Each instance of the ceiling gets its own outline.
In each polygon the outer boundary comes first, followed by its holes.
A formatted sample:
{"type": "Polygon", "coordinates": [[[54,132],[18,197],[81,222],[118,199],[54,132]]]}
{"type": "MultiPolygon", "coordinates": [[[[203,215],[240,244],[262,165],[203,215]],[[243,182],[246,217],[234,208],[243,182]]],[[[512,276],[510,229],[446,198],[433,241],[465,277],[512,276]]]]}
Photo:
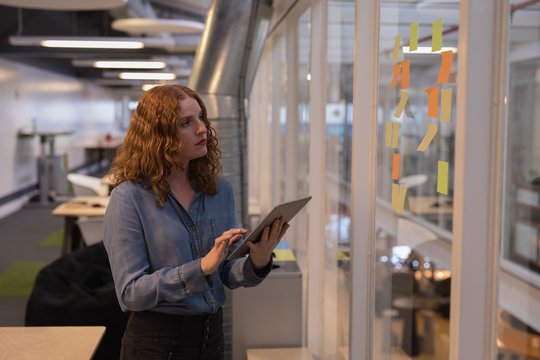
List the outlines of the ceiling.
{"type": "MultiPolygon", "coordinates": [[[[0,57],[13,61],[40,67],[56,72],[86,80],[108,87],[122,87],[135,85],[136,81],[132,82],[118,79],[118,70],[106,70],[85,66],[75,66],[74,62],[79,64],[89,60],[148,60],[153,59],[162,60],[167,63],[166,71],[177,73],[177,78],[188,78],[197,45],[200,38],[200,31],[189,34],[160,33],[156,34],[131,34],[113,29],[111,24],[117,19],[138,18],[187,20],[203,23],[211,0],[125,0],[125,5],[111,9],[97,10],[44,10],[32,8],[20,8],[0,5],[0,57]],[[131,50],[111,49],[72,49],[46,48],[38,46],[13,46],[9,37],[24,39],[44,36],[67,37],[97,37],[101,38],[134,36],[150,40],[163,41],[173,45],[158,47],[146,46],[142,49],[131,50]]],[[[52,0],[43,0],[37,4],[45,4],[52,0]]],[[[0,0],[0,4],[10,2],[5,0],[0,0]]]]}

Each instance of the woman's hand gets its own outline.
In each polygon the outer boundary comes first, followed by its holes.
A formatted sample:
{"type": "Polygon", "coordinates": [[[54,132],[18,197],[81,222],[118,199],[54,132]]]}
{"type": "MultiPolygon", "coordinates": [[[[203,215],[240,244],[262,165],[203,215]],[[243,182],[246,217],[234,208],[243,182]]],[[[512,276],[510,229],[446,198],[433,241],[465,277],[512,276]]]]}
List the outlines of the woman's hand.
{"type": "Polygon", "coordinates": [[[272,252],[285,234],[290,225],[284,222],[283,218],[279,218],[272,223],[271,227],[266,227],[263,231],[260,240],[256,243],[249,241],[247,244],[250,250],[249,255],[254,266],[255,270],[260,270],[267,266],[270,261],[272,254],[272,252]]]}
{"type": "Polygon", "coordinates": [[[243,234],[244,234],[248,231],[242,228],[234,228],[223,232],[221,236],[215,239],[214,245],[208,254],[201,259],[201,267],[202,271],[205,276],[212,274],[219,267],[220,263],[224,260],[227,255],[229,246],[239,240],[243,234]]]}

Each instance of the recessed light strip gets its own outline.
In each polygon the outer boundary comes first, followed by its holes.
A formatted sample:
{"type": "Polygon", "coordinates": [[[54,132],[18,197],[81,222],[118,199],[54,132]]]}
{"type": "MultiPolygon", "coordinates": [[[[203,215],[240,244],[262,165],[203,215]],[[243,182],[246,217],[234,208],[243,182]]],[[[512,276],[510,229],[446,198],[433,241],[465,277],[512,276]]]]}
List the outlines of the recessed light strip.
{"type": "Polygon", "coordinates": [[[102,40],[104,41],[96,40],[41,40],[40,45],[44,47],[59,48],[94,48],[117,49],[139,49],[144,48],[144,43],[137,41],[118,41],[102,40]]]}
{"type": "Polygon", "coordinates": [[[161,61],[107,61],[104,60],[100,61],[93,61],[93,67],[100,68],[107,68],[128,69],[162,69],[166,67],[166,63],[161,61]]]}
{"type": "Polygon", "coordinates": [[[122,72],[118,75],[120,79],[133,80],[172,80],[176,79],[176,75],[173,73],[155,73],[147,72],[148,73],[141,72],[122,72]]]}

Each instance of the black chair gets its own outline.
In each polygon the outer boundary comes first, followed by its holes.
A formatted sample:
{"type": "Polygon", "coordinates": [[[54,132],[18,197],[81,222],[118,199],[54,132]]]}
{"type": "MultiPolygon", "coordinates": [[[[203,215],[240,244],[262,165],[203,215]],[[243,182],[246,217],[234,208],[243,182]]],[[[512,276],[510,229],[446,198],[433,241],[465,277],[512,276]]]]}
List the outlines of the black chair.
{"type": "Polygon", "coordinates": [[[37,275],[33,290],[28,300],[26,311],[25,322],[26,326],[106,326],[106,331],[93,359],[119,359],[121,340],[126,326],[128,315],[122,312],[117,301],[109,261],[103,243],[98,243],[78,250],[64,256],[42,269],[37,275]]]}

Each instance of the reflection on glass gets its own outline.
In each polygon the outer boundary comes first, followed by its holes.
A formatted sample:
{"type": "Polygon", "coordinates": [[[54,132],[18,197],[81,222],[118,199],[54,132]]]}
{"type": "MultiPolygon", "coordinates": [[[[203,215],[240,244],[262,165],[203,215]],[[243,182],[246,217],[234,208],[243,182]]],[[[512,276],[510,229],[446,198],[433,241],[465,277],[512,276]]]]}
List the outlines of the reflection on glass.
{"type": "Polygon", "coordinates": [[[374,359],[448,359],[451,267],[449,244],[439,239],[437,234],[452,231],[455,114],[456,102],[456,75],[458,51],[459,4],[434,2],[413,4],[393,1],[382,1],[380,15],[380,39],[377,132],[377,180],[375,297],[374,342],[374,359]]]}
{"type": "Polygon", "coordinates": [[[539,17],[540,5],[529,2],[511,2],[510,11],[511,15],[508,38],[508,90],[505,145],[505,176],[503,198],[503,222],[501,256],[501,279],[499,304],[498,331],[497,343],[500,357],[513,358],[540,358],[540,322],[535,315],[539,299],[538,290],[540,286],[540,46],[540,24],[539,17]]]}
{"type": "Polygon", "coordinates": [[[330,358],[347,358],[349,350],[349,305],[350,217],[351,179],[350,175],[351,163],[352,109],[352,93],[354,33],[354,1],[332,1],[328,1],[328,36],[326,53],[327,63],[325,117],[326,123],[326,198],[324,202],[326,206],[325,238],[326,242],[324,291],[325,293],[324,312],[330,316],[325,316],[325,329],[324,352],[330,358]]]}

